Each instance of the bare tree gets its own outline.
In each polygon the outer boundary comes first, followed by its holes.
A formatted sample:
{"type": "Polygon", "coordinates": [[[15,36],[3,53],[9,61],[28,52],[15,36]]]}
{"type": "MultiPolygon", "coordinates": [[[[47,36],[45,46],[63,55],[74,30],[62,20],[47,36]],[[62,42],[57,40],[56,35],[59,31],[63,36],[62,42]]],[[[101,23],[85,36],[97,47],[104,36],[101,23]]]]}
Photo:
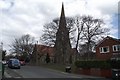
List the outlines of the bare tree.
{"type": "MultiPolygon", "coordinates": [[[[40,41],[41,39],[46,45],[53,46],[55,44],[56,38],[56,33],[58,29],[59,23],[59,18],[54,19],[52,22],[46,24],[42,27],[44,27],[43,31],[43,35],[40,37],[40,41]]],[[[73,40],[74,39],[74,35],[75,29],[73,25],[74,25],[74,21],[73,18],[71,18],[67,17],[66,20],[67,29],[69,30],[70,39],[73,40]]]]}
{"type": "Polygon", "coordinates": [[[11,48],[14,53],[23,54],[27,54],[28,55],[32,53],[33,49],[33,45],[34,37],[31,37],[28,33],[27,35],[23,35],[23,36],[19,38],[15,38],[15,39],[12,44],[13,45],[10,45],[11,48]]]}
{"type": "MultiPolygon", "coordinates": [[[[75,45],[76,50],[77,50],[76,52],[77,55],[79,48],[79,45],[82,41],[85,44],[87,44],[87,51],[85,52],[91,52],[92,48],[100,38],[102,38],[109,33],[109,29],[107,28],[102,27],[105,25],[104,21],[101,19],[96,19],[91,16],[77,16],[73,18],[66,18],[66,23],[68,31],[69,29],[70,40],[73,44],[71,45],[75,45]]],[[[57,18],[55,19],[50,23],[44,25],[44,31],[43,29],[44,34],[41,36],[41,40],[44,42],[45,42],[46,45],[50,45],[50,46],[55,44],[56,37],[56,33],[59,25],[59,19],[57,18]]],[[[76,54],[76,58],[77,58],[77,56],[76,54]]],[[[88,56],[89,58],[89,53],[88,56]]]]}
{"type": "Polygon", "coordinates": [[[83,30],[84,24],[83,26],[84,22],[82,21],[82,17],[78,16],[74,17],[74,25],[76,26],[74,26],[76,29],[77,36],[76,34],[77,39],[73,42],[77,43],[75,45],[76,52],[75,57],[76,61],[79,56],[78,55],[79,46],[79,42],[82,38],[82,36],[81,36],[83,32],[83,30]]]}
{"type": "MultiPolygon", "coordinates": [[[[77,41],[81,40],[85,40],[84,41],[87,45],[87,51],[88,55],[87,55],[89,59],[89,53],[91,50],[91,46],[92,48],[93,44],[97,43],[95,42],[97,41],[101,38],[100,37],[106,36],[104,35],[108,34],[109,30],[108,28],[103,28],[104,24],[103,20],[99,19],[96,19],[90,16],[83,16],[79,19],[82,19],[79,21],[81,21],[79,26],[77,23],[78,32],[78,36],[77,41]],[[81,32],[82,32],[81,37],[79,37],[81,32]]],[[[77,45],[80,43],[75,44],[77,45]]]]}
{"type": "Polygon", "coordinates": [[[5,60],[5,55],[7,54],[6,51],[7,50],[2,50],[2,60],[5,60]]]}
{"type": "Polygon", "coordinates": [[[83,22],[81,17],[79,16],[77,16],[74,18],[75,20],[74,19],[75,25],[77,29],[76,28],[77,34],[76,47],[75,46],[76,50],[77,50],[79,43],[80,38],[81,40],[81,35],[83,31],[83,26],[84,22],[83,22]]]}

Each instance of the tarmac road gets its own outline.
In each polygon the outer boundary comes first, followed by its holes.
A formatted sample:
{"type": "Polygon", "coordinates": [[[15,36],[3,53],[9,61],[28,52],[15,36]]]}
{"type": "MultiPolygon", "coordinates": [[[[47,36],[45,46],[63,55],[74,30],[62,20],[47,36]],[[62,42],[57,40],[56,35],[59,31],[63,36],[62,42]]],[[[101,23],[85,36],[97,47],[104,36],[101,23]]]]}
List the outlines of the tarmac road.
{"type": "MultiPolygon", "coordinates": [[[[67,78],[71,79],[69,78],[73,79],[74,78],[82,80],[109,80],[104,78],[91,76],[81,75],[71,74],[69,73],[58,71],[46,68],[45,68],[38,66],[29,66],[25,65],[27,66],[22,66],[21,69],[10,69],[7,67],[6,66],[5,74],[9,75],[9,79],[10,77],[13,78],[67,78]]],[[[6,77],[8,77],[7,75],[6,77]]]]}

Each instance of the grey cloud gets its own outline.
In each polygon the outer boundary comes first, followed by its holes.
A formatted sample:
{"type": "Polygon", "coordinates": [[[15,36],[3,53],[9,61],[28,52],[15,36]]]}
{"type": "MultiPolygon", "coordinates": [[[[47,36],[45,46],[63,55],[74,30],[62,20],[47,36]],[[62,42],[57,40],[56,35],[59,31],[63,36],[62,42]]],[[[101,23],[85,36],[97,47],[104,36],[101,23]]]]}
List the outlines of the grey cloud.
{"type": "MultiPolygon", "coordinates": [[[[8,44],[11,44],[13,39],[16,37],[19,37],[24,34],[28,33],[34,36],[38,40],[42,33],[43,25],[44,24],[47,22],[50,22],[52,19],[60,16],[60,13],[62,1],[64,2],[65,6],[65,13],[70,16],[74,14],[75,15],[79,13],[86,13],[80,8],[85,8],[85,5],[82,5],[81,1],[83,1],[84,4],[84,0],[60,0],[61,1],[57,0],[50,1],[48,0],[9,0],[11,1],[7,0],[4,1],[9,1],[11,5],[7,8],[4,8],[0,9],[0,12],[2,12],[2,15],[0,15],[0,21],[1,23],[0,28],[1,28],[0,32],[2,35],[2,40],[6,49],[8,49],[8,44]]],[[[97,8],[102,12],[102,16],[103,16],[107,15],[101,11],[103,10],[106,10],[107,8],[106,6],[105,9],[103,5],[103,8],[97,8]]],[[[110,23],[106,25],[108,26],[111,25],[110,23]]],[[[110,16],[112,15],[107,14],[110,16]]],[[[111,19],[107,20],[110,21],[110,20],[111,19]]]]}

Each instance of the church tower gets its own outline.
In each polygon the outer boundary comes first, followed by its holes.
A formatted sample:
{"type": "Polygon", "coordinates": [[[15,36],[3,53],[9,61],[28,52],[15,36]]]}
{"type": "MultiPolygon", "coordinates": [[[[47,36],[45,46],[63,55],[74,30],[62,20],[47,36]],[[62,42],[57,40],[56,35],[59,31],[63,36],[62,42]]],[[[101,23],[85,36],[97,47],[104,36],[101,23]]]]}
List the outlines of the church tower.
{"type": "Polygon", "coordinates": [[[56,63],[61,63],[66,64],[70,62],[71,47],[69,36],[69,32],[66,26],[66,21],[65,17],[64,6],[62,2],[62,6],[60,19],[59,26],[58,30],[56,34],[56,40],[54,48],[55,46],[55,59],[54,59],[56,63]]]}

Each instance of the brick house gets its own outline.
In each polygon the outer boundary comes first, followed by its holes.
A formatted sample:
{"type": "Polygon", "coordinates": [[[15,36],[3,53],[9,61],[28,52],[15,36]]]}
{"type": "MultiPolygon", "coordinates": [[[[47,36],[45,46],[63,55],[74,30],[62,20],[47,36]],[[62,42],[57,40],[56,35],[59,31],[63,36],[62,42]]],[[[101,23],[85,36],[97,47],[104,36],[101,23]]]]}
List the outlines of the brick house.
{"type": "Polygon", "coordinates": [[[106,38],[105,38],[96,45],[96,58],[102,60],[106,60],[120,57],[120,39],[118,39],[107,36],[106,38]]]}
{"type": "Polygon", "coordinates": [[[46,55],[49,54],[51,61],[53,61],[54,52],[54,48],[52,47],[47,46],[43,45],[35,44],[34,47],[33,52],[31,58],[32,58],[32,62],[35,62],[37,64],[43,62],[45,62],[46,55]]]}
{"type": "MultiPolygon", "coordinates": [[[[55,58],[54,54],[55,56],[54,47],[44,46],[46,45],[35,44],[34,47],[33,52],[31,56],[31,58],[32,62],[37,64],[41,63],[45,63],[45,59],[47,54],[49,54],[51,62],[52,63],[54,63],[54,56],[55,58]]],[[[72,63],[75,59],[76,49],[74,48],[72,48],[71,51],[71,55],[72,63]]]]}

